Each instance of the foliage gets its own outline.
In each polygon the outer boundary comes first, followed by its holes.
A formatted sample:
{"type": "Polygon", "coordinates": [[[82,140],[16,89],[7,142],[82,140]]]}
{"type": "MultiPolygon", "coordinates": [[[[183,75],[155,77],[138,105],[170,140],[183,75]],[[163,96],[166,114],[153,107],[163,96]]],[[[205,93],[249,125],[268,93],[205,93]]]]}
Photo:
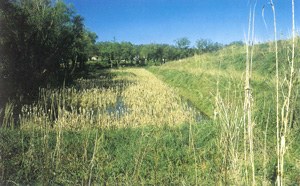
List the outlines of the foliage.
{"type": "Polygon", "coordinates": [[[214,43],[210,40],[200,40],[196,43],[198,47],[197,49],[190,47],[191,42],[186,37],[175,40],[175,46],[167,44],[149,44],[135,45],[129,42],[119,42],[121,43],[115,41],[111,42],[97,42],[97,52],[95,52],[99,62],[105,62],[111,66],[131,66],[135,65],[139,66],[163,64],[168,61],[177,60],[193,56],[197,53],[204,53],[217,51],[223,47],[223,45],[219,43],[214,43]],[[200,43],[202,41],[205,43],[200,43]]]}
{"type": "Polygon", "coordinates": [[[1,55],[0,64],[0,80],[2,90],[7,90],[5,96],[3,93],[0,97],[19,96],[31,97],[35,96],[39,86],[42,86],[50,82],[62,82],[71,78],[77,70],[82,70],[85,62],[88,58],[89,47],[95,42],[94,35],[85,30],[82,17],[74,13],[73,9],[67,6],[61,1],[40,0],[26,1],[27,0],[16,1],[0,0],[0,21],[1,25],[0,38],[0,51],[1,55]]]}
{"type": "Polygon", "coordinates": [[[112,66],[117,66],[124,65],[129,66],[136,65],[141,66],[153,64],[161,64],[167,61],[176,60],[186,57],[194,55],[194,51],[191,49],[181,49],[171,45],[165,44],[151,44],[135,45],[129,42],[120,42],[122,43],[114,42],[99,42],[95,45],[97,45],[98,51],[97,50],[98,61],[104,61],[112,66]]]}
{"type": "Polygon", "coordinates": [[[208,39],[201,39],[196,41],[196,46],[198,50],[198,53],[203,53],[216,51],[222,48],[223,46],[223,45],[217,42],[215,42],[215,43],[208,39]]]}
{"type": "Polygon", "coordinates": [[[191,43],[189,39],[185,37],[181,38],[180,38],[176,40],[175,39],[176,46],[181,49],[188,49],[191,43]]]}
{"type": "Polygon", "coordinates": [[[226,46],[233,46],[231,45],[242,46],[246,44],[242,41],[234,41],[230,43],[226,46]]]}

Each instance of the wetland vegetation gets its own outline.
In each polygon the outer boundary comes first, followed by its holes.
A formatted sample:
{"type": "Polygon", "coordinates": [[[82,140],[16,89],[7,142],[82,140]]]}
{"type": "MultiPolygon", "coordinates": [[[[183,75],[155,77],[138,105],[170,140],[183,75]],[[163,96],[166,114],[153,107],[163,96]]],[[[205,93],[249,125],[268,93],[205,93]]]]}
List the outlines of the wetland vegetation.
{"type": "MultiPolygon", "coordinates": [[[[244,42],[236,42],[226,45],[200,38],[196,43],[196,47],[190,47],[191,42],[185,37],[175,40],[175,45],[159,44],[150,44],[136,45],[129,42],[96,42],[97,36],[85,28],[82,17],[61,1],[56,2],[47,0],[17,1],[0,0],[0,53],[0,185],[254,185],[300,185],[300,39],[292,25],[292,38],[278,41],[276,37],[276,23],[274,27],[275,37],[273,41],[257,44],[250,38],[254,31],[254,20],[250,12],[248,40],[244,42]]],[[[271,0],[272,10],[276,12],[271,0]]]]}

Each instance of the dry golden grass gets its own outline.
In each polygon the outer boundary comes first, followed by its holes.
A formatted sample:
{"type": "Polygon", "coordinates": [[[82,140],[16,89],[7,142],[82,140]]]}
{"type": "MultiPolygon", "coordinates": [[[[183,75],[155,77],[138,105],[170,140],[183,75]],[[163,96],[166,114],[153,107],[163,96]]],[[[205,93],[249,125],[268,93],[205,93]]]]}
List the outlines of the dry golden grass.
{"type": "Polygon", "coordinates": [[[165,84],[159,80],[149,72],[143,69],[131,69],[127,70],[137,75],[137,83],[127,88],[122,94],[125,103],[130,109],[130,113],[126,114],[126,117],[123,117],[125,123],[136,125],[145,124],[165,124],[174,125],[187,122],[193,122],[194,118],[193,114],[183,102],[181,102],[181,98],[175,94],[173,90],[165,84]]]}
{"type": "MultiPolygon", "coordinates": [[[[112,73],[119,74],[132,74],[124,76],[118,76],[113,79],[114,82],[122,82],[113,87],[105,88],[101,87],[95,88],[88,88],[76,90],[75,88],[66,88],[58,90],[53,90],[41,89],[40,94],[40,99],[37,104],[24,106],[20,118],[22,128],[37,128],[46,126],[51,126],[58,128],[77,130],[92,128],[114,127],[133,127],[147,125],[175,125],[185,123],[191,123],[195,122],[195,112],[185,103],[181,101],[181,97],[175,94],[173,90],[149,72],[144,69],[124,69],[120,70],[112,70],[112,73]]],[[[91,86],[91,82],[82,79],[77,81],[77,87],[91,86]]],[[[97,87],[95,84],[91,87],[97,87]]]]}

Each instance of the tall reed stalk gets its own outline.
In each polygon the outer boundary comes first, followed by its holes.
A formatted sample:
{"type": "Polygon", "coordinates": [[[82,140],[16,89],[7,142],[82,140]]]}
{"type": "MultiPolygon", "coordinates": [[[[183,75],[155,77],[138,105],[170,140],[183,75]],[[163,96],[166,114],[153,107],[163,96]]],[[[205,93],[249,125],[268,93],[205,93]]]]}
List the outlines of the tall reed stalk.
{"type": "MultiPolygon", "coordinates": [[[[2,127],[5,128],[12,128],[13,130],[14,126],[14,119],[13,115],[15,114],[13,114],[14,108],[14,103],[9,101],[5,106],[3,116],[2,127]]],[[[3,109],[0,110],[0,116],[3,111],[3,109]]]]}
{"type": "Polygon", "coordinates": [[[278,149],[278,171],[277,184],[280,185],[284,185],[284,179],[283,181],[284,173],[284,156],[286,152],[286,139],[288,134],[287,132],[289,127],[288,125],[290,122],[291,109],[293,98],[293,92],[294,86],[293,86],[295,74],[294,66],[295,52],[295,32],[294,11],[294,0],[292,0],[292,54],[291,59],[292,60],[288,61],[290,65],[290,71],[287,78],[287,86],[288,92],[286,96],[284,96],[282,108],[281,106],[281,120],[280,125],[278,131],[279,132],[277,141],[278,149]]]}
{"type": "MultiPolygon", "coordinates": [[[[276,78],[276,129],[277,147],[277,157],[281,156],[280,155],[280,129],[279,122],[280,124],[279,113],[279,75],[278,56],[278,50],[277,35],[276,16],[276,12],[274,4],[272,0],[270,0],[271,8],[272,6],[273,20],[274,34],[275,52],[276,73],[275,80],[276,78]]],[[[282,181],[281,182],[282,177],[280,167],[280,160],[278,157],[277,162],[277,184],[280,185],[281,185],[282,181]]]]}
{"type": "MultiPolygon", "coordinates": [[[[253,132],[254,124],[252,120],[252,104],[253,100],[251,86],[252,66],[254,50],[254,44],[255,22],[255,15],[256,5],[256,1],[253,7],[253,10],[250,9],[249,19],[248,32],[248,39],[246,43],[246,67],[245,88],[244,109],[244,140],[245,140],[244,144],[245,152],[244,150],[245,156],[244,154],[246,163],[247,161],[247,151],[249,145],[249,158],[251,166],[252,180],[252,185],[256,185],[255,174],[254,153],[253,148],[254,144],[253,143],[254,136],[253,132]]],[[[247,178],[248,171],[247,169],[248,165],[246,165],[246,183],[248,183],[247,178]]]]}

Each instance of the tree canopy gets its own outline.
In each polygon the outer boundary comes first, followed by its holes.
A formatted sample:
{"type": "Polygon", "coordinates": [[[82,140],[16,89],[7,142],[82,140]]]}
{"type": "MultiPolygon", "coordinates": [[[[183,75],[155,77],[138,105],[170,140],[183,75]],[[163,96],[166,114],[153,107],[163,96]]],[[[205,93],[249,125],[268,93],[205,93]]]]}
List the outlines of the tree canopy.
{"type": "Polygon", "coordinates": [[[196,41],[196,46],[198,50],[198,54],[199,53],[211,52],[216,51],[223,47],[223,45],[217,42],[213,42],[212,40],[208,39],[200,39],[196,41]]]}
{"type": "Polygon", "coordinates": [[[134,64],[138,65],[155,64],[163,63],[167,61],[175,60],[194,55],[195,51],[192,49],[189,50],[181,49],[175,46],[166,44],[151,44],[135,45],[129,42],[98,42],[96,45],[97,50],[97,54],[96,54],[99,58],[99,60],[106,62],[112,65],[116,65],[122,61],[129,65],[133,65],[134,64]]]}
{"type": "Polygon", "coordinates": [[[191,43],[189,39],[186,37],[182,37],[184,38],[180,38],[176,40],[175,39],[176,46],[180,49],[188,49],[191,43]]]}
{"type": "Polygon", "coordinates": [[[52,81],[59,82],[70,79],[76,72],[82,70],[86,61],[87,61],[91,51],[96,49],[92,46],[96,41],[97,36],[93,33],[86,30],[84,24],[84,19],[80,16],[75,14],[74,10],[66,5],[61,1],[39,0],[0,0],[0,57],[0,85],[1,90],[7,90],[0,97],[13,94],[22,95],[34,95],[38,87],[46,84],[52,81]]]}

